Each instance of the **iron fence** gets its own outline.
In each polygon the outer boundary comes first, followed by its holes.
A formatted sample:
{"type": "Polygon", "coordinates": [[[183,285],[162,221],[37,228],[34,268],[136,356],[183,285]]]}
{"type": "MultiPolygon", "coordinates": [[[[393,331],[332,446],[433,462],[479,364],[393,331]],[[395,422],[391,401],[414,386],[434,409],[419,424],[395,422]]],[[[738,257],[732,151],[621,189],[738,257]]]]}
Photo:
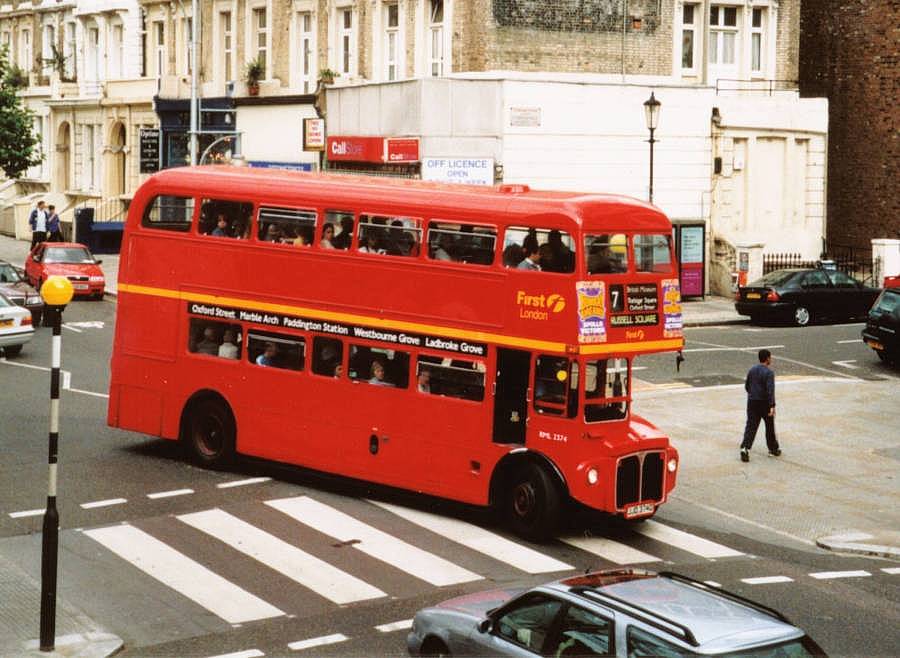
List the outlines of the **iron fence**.
{"type": "Polygon", "coordinates": [[[837,270],[843,272],[867,285],[879,285],[876,281],[877,275],[871,252],[846,245],[828,244],[826,252],[821,259],[813,260],[805,258],[800,253],[768,253],[763,255],[763,270],[764,274],[780,269],[797,268],[816,268],[824,261],[833,261],[837,270]]]}

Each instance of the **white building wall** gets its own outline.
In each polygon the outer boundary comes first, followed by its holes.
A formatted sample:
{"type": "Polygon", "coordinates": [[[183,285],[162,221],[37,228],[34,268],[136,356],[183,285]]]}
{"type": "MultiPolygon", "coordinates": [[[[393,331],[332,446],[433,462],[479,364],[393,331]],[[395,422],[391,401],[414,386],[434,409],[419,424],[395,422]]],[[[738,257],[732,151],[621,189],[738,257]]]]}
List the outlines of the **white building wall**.
{"type": "Polygon", "coordinates": [[[303,119],[315,117],[315,111],[310,105],[290,105],[238,106],[236,124],[241,132],[241,150],[245,159],[291,163],[318,163],[318,152],[303,152],[303,119]]]}

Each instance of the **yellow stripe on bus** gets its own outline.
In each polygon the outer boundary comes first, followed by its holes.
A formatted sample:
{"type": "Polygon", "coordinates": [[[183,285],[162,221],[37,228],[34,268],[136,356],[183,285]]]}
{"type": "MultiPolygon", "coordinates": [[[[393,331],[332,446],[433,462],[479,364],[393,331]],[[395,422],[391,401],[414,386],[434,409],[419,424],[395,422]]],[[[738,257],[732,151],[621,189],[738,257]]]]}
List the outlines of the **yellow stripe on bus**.
{"type": "MultiPolygon", "coordinates": [[[[180,291],[132,284],[120,283],[117,290],[124,292],[201,303],[235,307],[251,310],[276,312],[291,315],[307,316],[320,320],[368,325],[381,328],[440,335],[465,340],[508,345],[541,351],[566,352],[567,344],[560,342],[538,340],[487,332],[464,330],[442,326],[383,319],[370,316],[328,311],[297,306],[262,302],[239,298],[180,291]]],[[[656,341],[644,341],[640,343],[618,343],[583,345],[579,347],[579,354],[604,354],[623,351],[647,351],[680,349],[683,345],[682,338],[656,341]]]]}

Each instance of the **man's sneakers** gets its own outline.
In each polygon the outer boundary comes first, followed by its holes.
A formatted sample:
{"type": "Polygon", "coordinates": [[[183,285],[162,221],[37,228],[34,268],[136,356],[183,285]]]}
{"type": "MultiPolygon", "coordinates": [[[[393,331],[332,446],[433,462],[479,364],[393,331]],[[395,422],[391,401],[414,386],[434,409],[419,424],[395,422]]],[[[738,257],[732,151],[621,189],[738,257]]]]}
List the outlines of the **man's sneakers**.
{"type": "Polygon", "coordinates": [[[774,450],[770,450],[767,454],[771,457],[777,457],[781,456],[782,453],[779,447],[774,450]]]}
{"type": "Polygon", "coordinates": [[[743,447],[740,451],[740,457],[742,462],[748,462],[750,461],[749,454],[749,450],[743,447]]]}

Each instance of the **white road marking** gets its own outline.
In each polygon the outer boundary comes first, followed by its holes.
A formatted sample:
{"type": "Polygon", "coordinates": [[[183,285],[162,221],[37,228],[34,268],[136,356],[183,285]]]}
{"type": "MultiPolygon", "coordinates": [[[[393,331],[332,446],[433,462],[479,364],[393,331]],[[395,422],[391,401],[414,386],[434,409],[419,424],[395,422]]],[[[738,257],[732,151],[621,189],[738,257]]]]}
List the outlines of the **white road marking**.
{"type": "Polygon", "coordinates": [[[127,524],[84,531],[84,533],[150,576],[166,585],[228,622],[233,624],[285,615],[282,611],[243,589],[237,586],[140,529],[127,524]]]}
{"type": "Polygon", "coordinates": [[[455,519],[377,501],[368,501],[438,535],[513,566],[525,572],[534,574],[570,570],[575,568],[571,565],[567,564],[474,525],[455,519]]]}
{"type": "MultiPolygon", "coordinates": [[[[70,392],[98,397],[105,398],[109,398],[108,394],[101,393],[71,388],[71,372],[66,370],[61,370],[61,388],[70,392]]],[[[51,369],[47,367],[24,363],[7,361],[5,357],[0,357],[0,362],[7,365],[49,372],[51,369]]]]}
{"type": "Polygon", "coordinates": [[[84,328],[92,328],[103,329],[105,325],[103,321],[77,321],[75,322],[68,322],[64,324],[64,326],[84,328]]]}
{"type": "Polygon", "coordinates": [[[825,579],[848,578],[872,576],[868,571],[860,570],[852,570],[850,571],[835,571],[810,573],[809,576],[821,580],[825,579]]]}
{"type": "Polygon", "coordinates": [[[336,509],[305,496],[265,501],[270,506],[313,528],[342,542],[348,542],[356,549],[429,583],[440,586],[480,580],[481,576],[370,526],[336,509]]]}
{"type": "Polygon", "coordinates": [[[856,338],[858,339],[853,339],[836,341],[838,345],[839,344],[848,344],[857,343],[861,343],[864,341],[860,338],[856,338]]]}
{"type": "Polygon", "coordinates": [[[376,630],[383,633],[393,632],[393,631],[409,629],[412,627],[413,619],[407,619],[399,621],[375,626],[376,630]]]}
{"type": "Polygon", "coordinates": [[[43,515],[46,509],[35,509],[31,510],[21,511],[9,513],[10,518],[20,518],[36,516],[43,515]]]}
{"type": "Polygon", "coordinates": [[[900,574],[900,567],[891,567],[887,568],[882,568],[881,570],[886,573],[894,575],[895,574],[900,574]]]}
{"type": "Polygon", "coordinates": [[[184,495],[191,494],[195,493],[193,489],[182,489],[158,492],[147,494],[147,497],[151,499],[157,499],[166,498],[184,495]]]}
{"type": "MultiPolygon", "coordinates": [[[[842,378],[863,381],[856,377],[845,373],[824,368],[801,361],[789,358],[779,353],[776,358],[778,360],[803,366],[812,369],[838,376],[842,378]]],[[[701,341],[691,341],[700,344],[718,348],[729,347],[718,344],[701,341]]],[[[753,351],[759,349],[758,347],[750,347],[746,348],[739,348],[743,351],[753,351]]]]}
{"type": "Polygon", "coordinates": [[[641,524],[634,527],[635,531],[652,539],[666,543],[691,553],[708,558],[732,557],[743,555],[743,553],[700,537],[671,527],[652,520],[648,520],[641,524]]]}
{"type": "Polygon", "coordinates": [[[127,499],[123,498],[116,498],[112,499],[108,499],[90,502],[81,504],[80,507],[84,509],[90,509],[111,506],[123,504],[127,503],[127,499]]]}
{"type": "Polygon", "coordinates": [[[747,351],[757,351],[761,349],[780,349],[784,348],[784,345],[770,345],[743,347],[726,346],[716,345],[709,343],[700,343],[698,344],[714,345],[714,346],[702,348],[687,348],[683,350],[684,353],[693,352],[705,352],[728,351],[738,351],[742,352],[747,351]]]}
{"type": "Polygon", "coordinates": [[[100,393],[67,387],[63,387],[67,390],[73,393],[77,393],[107,399],[109,398],[109,395],[104,393],[100,393]]]}
{"type": "Polygon", "coordinates": [[[215,509],[176,516],[181,521],[204,532],[322,596],[339,605],[387,596],[384,592],[314,556],[222,510],[215,509]]]}
{"type": "Polygon", "coordinates": [[[78,333],[82,333],[82,330],[73,326],[68,323],[63,323],[61,326],[66,329],[70,331],[78,333]]]}
{"type": "Polygon", "coordinates": [[[649,367],[646,366],[632,366],[632,371],[645,370],[649,367]]]}
{"type": "Polygon", "coordinates": [[[563,542],[618,564],[629,564],[658,561],[661,559],[633,548],[625,544],[600,537],[565,536],[558,538],[563,542]]]}
{"type": "Polygon", "coordinates": [[[335,644],[345,641],[348,639],[345,635],[339,633],[330,635],[289,643],[288,648],[294,651],[298,651],[320,646],[335,644]]]}
{"type": "Polygon", "coordinates": [[[741,582],[753,585],[794,582],[792,578],[785,576],[771,576],[767,577],[758,577],[741,579],[741,582]]]}
{"type": "Polygon", "coordinates": [[[250,649],[248,650],[208,657],[211,658],[259,658],[266,655],[263,652],[256,649],[250,649]]]}
{"type": "Polygon", "coordinates": [[[251,478],[217,484],[217,488],[222,489],[255,484],[270,481],[271,477],[254,477],[256,478],[251,478]]]}
{"type": "Polygon", "coordinates": [[[858,369],[858,366],[850,365],[857,362],[856,358],[851,360],[832,361],[832,364],[849,369],[858,369]]]}

